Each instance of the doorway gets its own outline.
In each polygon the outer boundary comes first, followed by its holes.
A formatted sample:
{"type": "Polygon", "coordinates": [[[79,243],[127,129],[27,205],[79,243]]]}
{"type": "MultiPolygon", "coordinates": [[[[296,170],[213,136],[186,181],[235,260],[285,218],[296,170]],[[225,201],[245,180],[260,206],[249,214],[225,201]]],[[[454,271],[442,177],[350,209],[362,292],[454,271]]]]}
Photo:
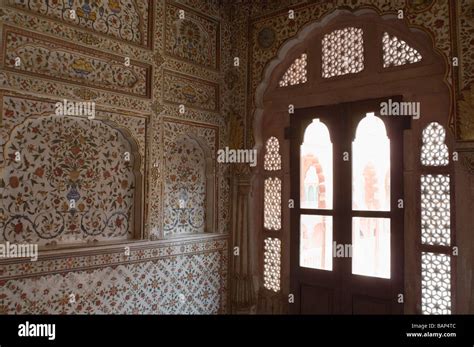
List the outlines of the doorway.
{"type": "Polygon", "coordinates": [[[291,197],[295,200],[291,215],[290,286],[295,298],[295,305],[290,305],[292,313],[314,314],[403,314],[404,253],[403,204],[403,130],[410,127],[409,117],[397,116],[380,116],[381,102],[401,102],[401,97],[397,96],[333,105],[296,109],[290,120],[290,145],[291,197]]]}

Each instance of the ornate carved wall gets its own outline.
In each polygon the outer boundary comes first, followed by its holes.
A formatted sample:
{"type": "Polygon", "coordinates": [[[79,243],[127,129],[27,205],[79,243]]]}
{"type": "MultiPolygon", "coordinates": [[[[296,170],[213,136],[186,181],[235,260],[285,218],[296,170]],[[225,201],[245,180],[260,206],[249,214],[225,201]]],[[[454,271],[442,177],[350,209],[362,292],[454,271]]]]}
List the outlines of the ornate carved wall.
{"type": "MultiPolygon", "coordinates": [[[[229,15],[213,1],[186,0],[174,1],[157,0],[137,1],[60,1],[6,0],[0,7],[0,66],[1,154],[10,154],[8,147],[4,147],[11,135],[21,131],[20,124],[56,122],[55,118],[50,116],[56,102],[64,100],[96,102],[96,127],[110,130],[111,134],[128,140],[118,142],[125,147],[130,140],[136,143],[143,183],[143,193],[140,197],[143,229],[137,239],[132,219],[124,235],[107,235],[102,238],[77,236],[83,241],[98,240],[74,251],[46,251],[35,264],[7,260],[8,270],[0,270],[1,312],[16,313],[40,312],[97,313],[215,313],[226,311],[227,265],[227,237],[229,221],[229,182],[226,165],[211,165],[212,173],[205,172],[206,182],[188,192],[192,206],[212,202],[212,222],[201,220],[210,214],[203,207],[192,222],[199,227],[191,233],[181,233],[178,226],[165,222],[180,195],[164,197],[170,188],[168,166],[178,171],[182,168],[179,163],[170,161],[167,145],[177,140],[176,151],[185,151],[172,160],[196,159],[197,142],[180,143],[178,137],[190,134],[207,146],[210,154],[225,146],[228,140],[227,116],[232,111],[233,92],[224,86],[223,79],[232,69],[230,52],[221,48],[230,46],[231,28],[229,15]],[[77,296],[77,306],[68,303],[71,291],[77,296]],[[119,242],[119,246],[105,246],[105,240],[119,242]],[[124,247],[130,247],[130,257],[124,256],[124,247]],[[138,286],[146,276],[150,285],[138,286]],[[187,236],[182,239],[165,240],[171,236],[187,236]]],[[[111,182],[117,180],[116,193],[129,205],[131,197],[125,194],[132,177],[110,175],[111,182]]],[[[98,140],[96,144],[107,159],[126,149],[116,146],[107,151],[107,145],[98,140]]],[[[2,161],[2,177],[14,177],[2,161]]],[[[87,170],[82,170],[77,178],[87,184],[87,170]]],[[[28,178],[42,173],[31,166],[28,178]]],[[[89,130],[85,137],[95,135],[97,139],[103,134],[89,130]]],[[[91,193],[99,191],[89,179],[91,193]]],[[[26,139],[7,142],[18,146],[26,139]]],[[[11,186],[5,186],[2,194],[11,192],[11,186]]],[[[203,181],[203,172],[198,170],[197,179],[203,181]]],[[[3,223],[9,215],[2,209],[3,223]]],[[[26,135],[35,136],[31,126],[26,135]]],[[[109,214],[113,214],[113,208],[105,208],[109,214]]],[[[61,198],[67,192],[57,191],[61,198]]],[[[109,198],[111,204],[119,198],[109,198]]],[[[55,195],[45,190],[51,198],[55,195]]],[[[112,223],[119,223],[116,216],[112,223]]],[[[46,143],[50,140],[37,138],[46,143]]]]}
{"type": "MultiPolygon", "coordinates": [[[[229,5],[227,9],[233,15],[232,20],[234,32],[231,49],[233,56],[240,58],[240,68],[232,71],[225,78],[225,86],[234,90],[233,112],[229,113],[229,124],[242,124],[246,131],[242,131],[238,126],[233,126],[229,136],[230,142],[241,146],[263,148],[264,139],[256,138],[253,132],[255,128],[256,93],[258,85],[263,81],[265,72],[274,58],[285,55],[280,50],[284,44],[294,37],[307,25],[329,17],[336,9],[345,8],[352,11],[365,8],[373,9],[380,14],[393,14],[396,18],[399,10],[403,10],[403,20],[408,26],[420,29],[429,34],[435,43],[435,49],[443,55],[447,72],[445,80],[450,89],[452,107],[446,123],[442,125],[447,127],[457,141],[451,150],[460,152],[463,158],[471,158],[474,151],[474,116],[473,111],[474,89],[472,69],[474,65],[472,49],[474,30],[474,6],[472,1],[426,0],[421,1],[405,0],[342,0],[322,1],[281,0],[277,1],[247,2],[229,5]],[[294,19],[289,19],[289,10],[294,10],[294,19]]],[[[459,197],[470,189],[464,182],[469,182],[473,172],[468,159],[462,159],[456,167],[456,189],[457,193],[456,212],[458,244],[473,249],[474,241],[467,226],[473,223],[469,210],[470,204],[463,203],[459,197]]],[[[465,301],[459,302],[458,307],[467,307],[474,302],[474,296],[470,298],[465,294],[473,289],[469,283],[473,272],[472,266],[463,261],[458,272],[458,298],[462,296],[465,301]]],[[[469,200],[474,200],[474,196],[470,195],[469,200]]],[[[256,199],[262,198],[257,194],[256,199]]]]}

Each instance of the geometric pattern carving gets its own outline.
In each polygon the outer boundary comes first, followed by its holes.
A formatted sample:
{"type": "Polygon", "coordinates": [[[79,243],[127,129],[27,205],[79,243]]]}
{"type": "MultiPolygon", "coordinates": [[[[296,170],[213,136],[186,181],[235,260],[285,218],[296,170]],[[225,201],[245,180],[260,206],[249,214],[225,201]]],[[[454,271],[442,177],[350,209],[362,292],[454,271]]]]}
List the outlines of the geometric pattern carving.
{"type": "Polygon", "coordinates": [[[270,137],[266,143],[266,152],[264,156],[264,169],[268,171],[276,171],[281,170],[281,156],[279,152],[279,140],[275,137],[270,137]]]}
{"type": "Polygon", "coordinates": [[[422,222],[421,226],[422,230],[421,235],[423,244],[450,246],[450,240],[450,177],[447,175],[421,175],[421,218],[422,222]]]}
{"type": "Polygon", "coordinates": [[[303,53],[300,58],[297,58],[285,73],[279,83],[279,87],[284,87],[292,85],[302,84],[307,82],[307,68],[306,70],[307,62],[307,54],[303,53]]]}
{"type": "Polygon", "coordinates": [[[422,56],[418,51],[411,47],[404,41],[399,39],[395,36],[390,37],[390,35],[385,31],[382,42],[383,44],[383,64],[384,68],[395,66],[399,66],[407,64],[411,64],[416,63],[422,60],[422,56]]]}
{"type": "Polygon", "coordinates": [[[364,68],[364,54],[363,31],[362,29],[353,27],[348,27],[343,29],[334,31],[325,35],[322,41],[322,78],[329,78],[362,71],[364,68]]]}
{"type": "Polygon", "coordinates": [[[451,314],[451,269],[450,256],[443,254],[438,254],[423,252],[422,257],[422,314],[451,314]]]}
{"type": "Polygon", "coordinates": [[[447,145],[445,143],[446,136],[446,132],[443,126],[436,122],[432,122],[423,130],[422,135],[422,141],[423,143],[421,151],[421,159],[422,165],[427,166],[447,166],[449,163],[449,154],[447,145]]]}
{"type": "Polygon", "coordinates": [[[266,238],[264,241],[264,287],[269,290],[276,292],[280,292],[281,251],[281,241],[276,238],[266,238]]]}
{"type": "Polygon", "coordinates": [[[281,181],[279,178],[266,178],[264,184],[264,228],[268,230],[281,230],[281,181]]]}

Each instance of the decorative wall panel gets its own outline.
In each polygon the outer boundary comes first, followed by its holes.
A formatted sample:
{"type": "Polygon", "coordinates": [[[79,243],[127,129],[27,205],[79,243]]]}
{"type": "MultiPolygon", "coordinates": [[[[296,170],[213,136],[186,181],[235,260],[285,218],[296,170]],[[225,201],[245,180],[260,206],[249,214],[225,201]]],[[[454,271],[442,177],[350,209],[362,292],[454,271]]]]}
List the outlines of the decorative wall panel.
{"type": "Polygon", "coordinates": [[[226,304],[227,272],[227,243],[223,236],[209,240],[160,244],[136,249],[131,247],[130,256],[126,257],[121,249],[113,251],[106,251],[101,255],[79,256],[40,260],[34,263],[6,264],[0,276],[0,314],[179,314],[214,314],[224,312],[226,304]],[[70,303],[71,293],[74,297],[76,303],[70,303]]]}
{"type": "Polygon", "coordinates": [[[164,222],[164,231],[166,236],[191,233],[205,232],[206,204],[206,155],[203,149],[196,140],[186,135],[178,138],[168,146],[165,155],[166,175],[164,196],[167,213],[164,222]]]}
{"type": "Polygon", "coordinates": [[[163,84],[163,101],[175,104],[182,104],[187,107],[192,107],[198,109],[218,112],[219,108],[219,86],[218,84],[187,76],[170,71],[164,69],[163,84]]]}
{"type": "Polygon", "coordinates": [[[94,240],[124,240],[132,238],[134,230],[133,214],[136,180],[133,170],[134,159],[131,145],[121,132],[100,121],[77,117],[53,116],[30,118],[14,129],[5,148],[6,165],[3,171],[3,180],[5,188],[2,195],[1,207],[4,213],[0,225],[2,231],[1,240],[17,243],[36,243],[40,245],[48,245],[53,241],[58,244],[82,243],[94,240]],[[130,153],[130,160],[124,160],[124,153],[130,153]]]}
{"type": "Polygon", "coordinates": [[[218,21],[194,11],[186,7],[173,3],[167,1],[165,12],[165,28],[164,47],[165,51],[169,56],[214,69],[219,69],[220,53],[220,25],[218,21]],[[184,18],[179,17],[183,14],[184,18]]]}
{"type": "Polygon", "coordinates": [[[473,42],[471,41],[474,34],[474,3],[470,0],[460,0],[458,5],[459,15],[459,29],[460,49],[462,56],[461,67],[463,84],[462,82],[461,88],[463,89],[474,82],[474,53],[472,49],[473,42]]]}
{"type": "Polygon", "coordinates": [[[163,125],[164,129],[164,142],[163,147],[167,149],[164,154],[165,173],[164,178],[164,193],[163,197],[164,207],[163,224],[164,236],[172,236],[182,234],[205,232],[214,232],[218,230],[205,230],[206,208],[208,203],[214,201],[212,208],[217,208],[216,192],[213,197],[207,196],[209,191],[217,192],[216,180],[209,182],[208,175],[215,175],[215,169],[209,165],[208,161],[214,162],[214,157],[218,144],[218,132],[216,127],[197,123],[166,119],[163,125]],[[213,184],[213,189],[209,190],[207,184],[213,184]]]}
{"type": "Polygon", "coordinates": [[[7,0],[9,6],[60,21],[66,24],[72,25],[91,30],[126,42],[144,46],[152,46],[150,41],[152,26],[153,0],[143,0],[139,1],[127,0],[91,1],[87,0],[53,1],[19,0],[7,0]]]}
{"type": "MultiPolygon", "coordinates": [[[[0,132],[0,168],[4,163],[4,146],[10,137],[10,134],[16,126],[20,125],[27,119],[31,117],[49,116],[55,113],[55,101],[37,98],[15,96],[4,92],[0,91],[0,117],[1,121],[0,132]]],[[[144,173],[147,122],[145,117],[129,114],[125,115],[109,111],[104,111],[100,109],[96,109],[96,119],[111,120],[127,130],[133,139],[138,145],[141,158],[141,171],[143,175],[144,173]]]]}
{"type": "MultiPolygon", "coordinates": [[[[189,131],[203,140],[214,151],[226,145],[226,120],[218,111],[229,110],[233,94],[219,96],[217,86],[222,83],[220,46],[230,46],[230,25],[224,22],[222,9],[214,3],[195,0],[179,0],[177,4],[153,0],[88,1],[84,0],[62,1],[7,0],[0,7],[0,22],[4,23],[3,34],[8,30],[21,40],[7,44],[6,38],[1,51],[0,88],[23,92],[4,96],[1,104],[4,127],[0,127],[1,149],[15,126],[31,117],[47,117],[54,111],[53,102],[39,98],[51,95],[59,99],[97,102],[96,118],[116,123],[137,142],[141,158],[147,153],[150,160],[142,160],[142,172],[149,188],[145,203],[149,202],[146,219],[151,237],[162,237],[165,166],[164,136],[166,124],[162,119],[163,114],[182,119],[174,123],[184,126],[175,137],[173,133],[167,138],[174,141],[189,131]],[[38,73],[36,66],[10,66],[5,58],[10,50],[18,49],[24,42],[46,63],[38,73]],[[170,74],[175,72],[169,88],[179,88],[179,83],[193,86],[186,94],[168,95],[164,105],[163,65],[170,74]],[[192,24],[165,20],[169,8],[184,9],[186,18],[192,24]],[[71,3],[79,17],[74,23],[68,19],[66,10],[71,3]],[[174,84],[178,71],[191,80],[174,84]],[[178,114],[177,102],[187,105],[186,114],[178,114]],[[139,76],[135,83],[130,83],[129,72],[139,76]],[[132,64],[127,70],[123,60],[129,56],[132,64]],[[104,25],[99,22],[105,17],[115,18],[104,25]],[[126,18],[127,22],[121,28],[115,27],[126,18]],[[114,69],[116,63],[120,68],[118,74],[114,69]],[[98,70],[89,72],[90,65],[98,70]]],[[[95,247],[97,255],[76,256],[88,251],[78,250],[71,256],[49,256],[42,261],[32,263],[2,262],[0,274],[0,312],[95,313],[212,313],[225,312],[227,255],[225,236],[212,238],[220,241],[207,241],[208,234],[189,241],[178,241],[169,246],[143,240],[141,248],[133,251],[135,243],[128,243],[132,249],[130,257],[124,257],[123,247],[115,253],[95,247]],[[66,287],[76,288],[76,306],[68,304],[69,297],[59,292],[66,287]],[[147,272],[154,283],[150,286],[147,279],[143,289],[137,279],[145,279],[147,272]],[[44,288],[51,288],[50,294],[35,295],[44,288]],[[89,290],[95,284],[97,289],[89,290]]],[[[222,165],[216,168],[215,211],[217,233],[228,230],[228,180],[224,175],[229,166],[222,165]]]]}
{"type": "Polygon", "coordinates": [[[151,67],[146,64],[132,61],[130,66],[125,66],[125,58],[85,48],[65,42],[54,40],[45,36],[5,26],[3,34],[3,54],[2,58],[3,68],[7,70],[20,72],[30,75],[44,77],[76,84],[84,85],[121,93],[143,97],[149,97],[151,92],[150,87],[151,67]],[[18,65],[17,58],[21,58],[18,65]]]}

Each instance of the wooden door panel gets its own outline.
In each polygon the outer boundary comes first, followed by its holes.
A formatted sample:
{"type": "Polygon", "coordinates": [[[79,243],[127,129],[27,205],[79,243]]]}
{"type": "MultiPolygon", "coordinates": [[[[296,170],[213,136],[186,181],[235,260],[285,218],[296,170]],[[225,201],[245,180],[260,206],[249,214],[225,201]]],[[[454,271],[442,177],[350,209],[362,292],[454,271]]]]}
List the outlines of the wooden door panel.
{"type": "MultiPolygon", "coordinates": [[[[391,207],[389,212],[369,211],[352,211],[352,146],[357,126],[367,112],[374,112],[377,116],[380,103],[390,98],[381,99],[295,110],[290,120],[291,195],[296,203],[291,215],[291,228],[290,275],[291,289],[295,296],[295,304],[291,306],[293,313],[318,314],[391,314],[403,312],[403,305],[397,303],[398,294],[403,293],[403,210],[397,208],[396,201],[403,197],[403,171],[400,164],[403,163],[403,130],[408,127],[404,119],[389,117],[382,117],[390,142],[390,159],[393,164],[390,172],[391,190],[391,207]],[[332,216],[332,240],[339,244],[348,245],[352,244],[352,217],[390,218],[390,258],[391,267],[389,279],[352,274],[352,257],[334,257],[332,271],[300,267],[300,219],[302,214],[323,215],[332,216]],[[306,128],[316,117],[328,127],[333,148],[333,208],[329,210],[300,208],[300,149],[306,128]],[[342,159],[345,152],[350,153],[350,160],[342,159]]],[[[392,100],[401,101],[401,98],[391,96],[392,100]]]]}
{"type": "Polygon", "coordinates": [[[335,293],[333,288],[329,288],[305,284],[301,284],[300,287],[301,304],[300,310],[301,314],[334,314],[334,307],[335,293]]]}
{"type": "Polygon", "coordinates": [[[377,297],[373,297],[357,295],[352,295],[352,314],[364,314],[387,315],[392,314],[391,305],[392,307],[392,300],[382,300],[377,297]]]}

